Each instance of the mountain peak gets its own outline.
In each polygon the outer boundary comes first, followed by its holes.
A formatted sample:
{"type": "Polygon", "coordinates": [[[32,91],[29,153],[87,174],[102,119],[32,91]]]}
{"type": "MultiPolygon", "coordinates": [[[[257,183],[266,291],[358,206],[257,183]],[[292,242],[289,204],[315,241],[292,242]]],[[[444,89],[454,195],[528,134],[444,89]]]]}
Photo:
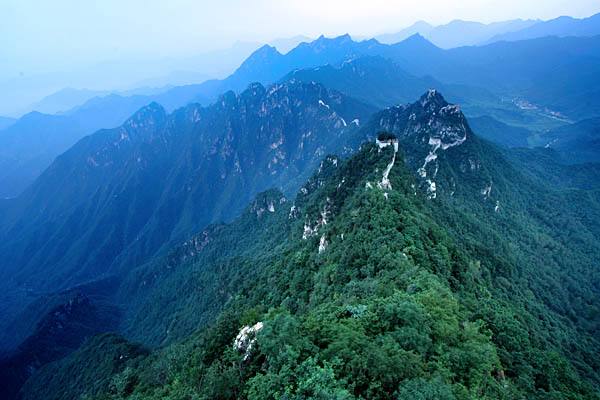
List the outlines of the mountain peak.
{"type": "Polygon", "coordinates": [[[39,119],[49,115],[41,112],[37,111],[34,110],[22,116],[21,119],[23,121],[34,121],[39,120],[39,119]]]}
{"type": "Polygon", "coordinates": [[[427,47],[437,49],[439,48],[431,42],[421,34],[417,32],[404,40],[396,44],[397,45],[407,46],[407,45],[412,47],[417,46],[421,48],[427,47]]]}
{"type": "Polygon", "coordinates": [[[253,202],[246,208],[245,213],[248,214],[255,214],[257,218],[261,219],[264,215],[268,215],[274,213],[288,201],[285,196],[279,189],[271,189],[257,194],[253,202]]]}
{"type": "Polygon", "coordinates": [[[414,134],[423,134],[432,135],[440,139],[449,139],[454,142],[466,139],[466,119],[462,113],[459,106],[450,104],[446,101],[440,92],[435,89],[430,89],[423,94],[417,102],[407,105],[393,107],[383,111],[381,115],[386,117],[380,118],[380,127],[385,131],[393,133],[399,130],[404,130],[402,136],[411,136],[414,134]],[[454,132],[456,130],[455,135],[449,135],[450,132],[454,132]],[[445,136],[452,136],[448,138],[445,136]]]}
{"type": "Polygon", "coordinates": [[[318,37],[314,42],[325,41],[340,41],[351,40],[351,38],[350,34],[346,33],[345,34],[333,37],[327,37],[323,34],[318,37]]]}
{"type": "Polygon", "coordinates": [[[405,41],[427,41],[427,40],[421,33],[417,32],[405,39],[405,41]]]}
{"type": "Polygon", "coordinates": [[[440,92],[435,89],[430,89],[420,97],[419,102],[423,107],[427,109],[434,110],[439,109],[448,105],[447,101],[444,98],[440,92]]]}
{"type": "Polygon", "coordinates": [[[270,44],[265,44],[256,50],[252,55],[253,56],[265,56],[276,55],[280,55],[279,51],[273,46],[269,45],[270,44]]]}
{"type": "Polygon", "coordinates": [[[378,123],[375,129],[396,135],[405,151],[407,162],[417,174],[429,198],[435,199],[440,189],[449,194],[453,189],[454,182],[447,179],[440,179],[440,175],[445,175],[447,171],[457,167],[466,170],[478,165],[478,156],[470,151],[464,152],[464,158],[452,161],[450,166],[447,162],[441,162],[442,159],[447,160],[448,150],[465,144],[471,134],[466,119],[460,110],[459,106],[449,104],[437,90],[430,89],[416,102],[412,104],[388,108],[377,115],[372,119],[378,123]]]}
{"type": "Polygon", "coordinates": [[[150,129],[162,125],[167,119],[167,113],[163,106],[156,102],[152,102],[146,106],[142,107],[125,122],[124,126],[131,129],[150,129]]]}
{"type": "Polygon", "coordinates": [[[237,70],[242,70],[250,68],[254,68],[255,66],[268,60],[276,58],[282,56],[276,48],[267,44],[266,44],[261,47],[253,52],[240,66],[237,70]]]}
{"type": "Polygon", "coordinates": [[[255,95],[264,93],[266,89],[265,88],[260,82],[254,82],[249,84],[247,88],[243,93],[255,95]]]}
{"type": "Polygon", "coordinates": [[[227,78],[229,89],[242,90],[249,82],[256,81],[269,81],[272,77],[272,70],[277,68],[277,64],[280,59],[284,57],[275,47],[266,44],[256,50],[248,57],[244,61],[232,75],[227,78]]]}
{"type": "Polygon", "coordinates": [[[146,106],[141,108],[138,112],[134,114],[134,116],[138,115],[146,117],[157,118],[162,119],[166,117],[167,113],[163,106],[158,103],[154,101],[146,106]]]}
{"type": "Polygon", "coordinates": [[[347,41],[352,40],[352,39],[349,33],[346,33],[344,34],[334,38],[334,40],[339,41],[347,41]]]}
{"type": "Polygon", "coordinates": [[[411,26],[416,27],[424,27],[431,28],[434,26],[429,23],[423,20],[420,20],[416,22],[411,26]]]}
{"type": "Polygon", "coordinates": [[[317,48],[321,48],[325,46],[332,45],[340,45],[352,42],[351,36],[347,33],[336,37],[329,38],[322,35],[314,41],[308,44],[310,47],[317,48]]]}

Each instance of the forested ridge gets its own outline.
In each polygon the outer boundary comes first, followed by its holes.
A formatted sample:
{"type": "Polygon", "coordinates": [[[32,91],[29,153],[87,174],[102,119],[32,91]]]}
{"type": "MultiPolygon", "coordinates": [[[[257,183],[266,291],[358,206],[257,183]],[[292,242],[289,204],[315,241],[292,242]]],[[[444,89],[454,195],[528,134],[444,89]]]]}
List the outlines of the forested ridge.
{"type": "Polygon", "coordinates": [[[419,178],[403,162],[402,145],[389,175],[390,189],[378,186],[393,154],[393,146],[380,147],[368,142],[347,161],[330,155],[292,201],[275,190],[260,195],[233,224],[212,226],[143,271],[146,278],[156,278],[154,289],[142,289],[139,282],[153,286],[144,276],[136,276],[137,290],[146,290],[146,308],[160,314],[140,312],[131,332],[139,341],[162,342],[171,328],[185,338],[140,357],[112,358],[112,368],[94,376],[99,382],[82,390],[61,384],[57,376],[84,376],[93,365],[85,361],[102,355],[94,341],[62,362],[47,366],[24,391],[24,398],[35,398],[45,392],[52,398],[76,398],[83,393],[92,398],[304,399],[309,398],[336,399],[583,399],[598,398],[598,320],[597,305],[598,275],[592,268],[598,251],[594,227],[578,214],[591,217],[599,210],[596,192],[559,191],[543,187],[513,168],[494,147],[481,141],[479,158],[486,164],[499,187],[522,189],[496,193],[502,204],[500,210],[478,192],[469,194],[469,182],[460,183],[463,195],[428,198],[426,191],[418,190],[419,178]],[[188,337],[189,325],[205,326],[188,337]]]}

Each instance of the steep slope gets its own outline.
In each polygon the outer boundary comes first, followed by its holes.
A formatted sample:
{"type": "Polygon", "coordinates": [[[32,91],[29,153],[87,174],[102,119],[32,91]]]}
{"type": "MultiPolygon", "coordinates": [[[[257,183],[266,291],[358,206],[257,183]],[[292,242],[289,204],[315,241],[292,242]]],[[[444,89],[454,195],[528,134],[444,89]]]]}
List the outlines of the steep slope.
{"type": "MultiPolygon", "coordinates": [[[[554,266],[543,266],[551,252],[542,251],[540,260],[531,257],[526,249],[537,251],[538,239],[558,246],[561,240],[536,238],[536,233],[523,231],[520,225],[509,228],[517,217],[541,227],[534,214],[519,215],[523,210],[517,197],[498,213],[486,208],[486,199],[473,191],[460,208],[440,197],[434,200],[414,188],[420,177],[404,166],[401,148],[396,148],[397,139],[387,133],[346,161],[328,156],[316,174],[303,186],[293,202],[283,201],[279,193],[262,194],[235,223],[200,235],[149,270],[147,276],[159,277],[151,285],[160,285],[161,276],[179,276],[191,301],[180,296],[181,285],[165,286],[156,291],[157,310],[176,298],[179,305],[187,303],[191,314],[215,315],[215,307],[222,312],[215,322],[183,342],[161,349],[131,370],[108,376],[99,373],[96,383],[117,398],[177,398],[186,397],[235,399],[306,398],[440,399],[557,398],[598,398],[595,354],[599,344],[585,327],[573,325],[561,309],[555,309],[542,294],[556,285],[553,274],[568,278],[579,273],[569,267],[552,272],[554,266]],[[507,228],[534,241],[512,247],[523,238],[496,235],[507,228]],[[234,246],[222,247],[226,242],[237,243],[249,252],[238,253],[234,246]],[[263,246],[247,241],[257,231],[263,246]],[[475,231],[469,220],[474,219],[483,219],[475,231]],[[389,186],[379,186],[386,170],[389,186]],[[111,382],[128,382],[121,390],[111,382]],[[493,234],[493,242],[477,234],[493,234]],[[273,232],[275,239],[270,241],[264,231],[273,232]]],[[[60,364],[51,365],[32,378],[24,389],[25,399],[62,392],[66,400],[82,394],[80,374],[63,367],[77,360],[84,376],[93,365],[110,363],[110,357],[101,357],[100,350],[87,347],[60,364]],[[63,385],[46,387],[50,374],[63,385]]],[[[475,155],[486,162],[494,148],[482,144],[475,155]]],[[[504,163],[502,176],[522,177],[504,163]]],[[[451,154],[476,137],[470,137],[462,144],[446,149],[451,154]]],[[[166,317],[181,320],[186,313],[166,317]]],[[[411,123],[398,120],[396,126],[411,123]]]]}
{"type": "Polygon", "coordinates": [[[7,128],[0,132],[0,198],[15,197],[40,174],[42,170],[50,164],[55,157],[81,138],[83,130],[79,125],[62,116],[52,116],[34,112],[24,116],[7,128]]]}
{"type": "MultiPolygon", "coordinates": [[[[232,224],[219,224],[210,226],[169,251],[165,256],[156,258],[128,273],[117,290],[117,303],[128,303],[123,320],[122,330],[129,338],[154,346],[162,346],[183,339],[199,328],[212,323],[239,288],[246,282],[257,278],[259,270],[253,270],[251,263],[255,265],[276,261],[281,248],[285,246],[289,231],[288,222],[294,215],[293,203],[276,189],[259,194],[232,224]],[[182,291],[188,294],[183,297],[179,295],[182,291]],[[245,273],[239,273],[242,267],[245,273]]],[[[328,168],[330,163],[338,161],[337,157],[329,157],[318,169],[328,168]]]]}
{"type": "Polygon", "coordinates": [[[600,163],[566,164],[561,154],[549,147],[537,147],[528,149],[523,148],[515,149],[510,149],[504,152],[505,157],[515,164],[518,169],[522,170],[525,174],[546,184],[566,189],[584,189],[588,190],[600,188],[600,163]]]}
{"type": "MultiPolygon", "coordinates": [[[[295,190],[327,152],[344,152],[345,137],[358,127],[350,121],[367,118],[373,108],[318,85],[291,82],[266,88],[256,83],[238,96],[230,92],[209,108],[191,105],[168,116],[160,105],[153,104],[139,111],[120,128],[98,132],[84,139],[63,155],[20,197],[2,204],[2,243],[1,248],[4,304],[13,304],[8,298],[23,292],[35,293],[59,290],[108,276],[136,266],[169,244],[182,239],[213,221],[228,220],[236,216],[255,193],[276,185],[286,191],[295,190]]],[[[3,315],[3,324],[11,320],[3,315]]]]}
{"type": "Polygon", "coordinates": [[[51,115],[34,112],[25,115],[0,132],[0,198],[15,197],[31,184],[52,162],[59,155],[67,150],[79,140],[85,136],[103,128],[110,128],[121,125],[127,118],[144,105],[148,104],[146,96],[138,96],[126,97],[115,95],[111,95],[100,98],[95,98],[76,108],[60,115],[51,115]]]}
{"type": "Polygon", "coordinates": [[[44,393],[52,393],[52,397],[56,399],[70,399],[73,388],[85,398],[110,391],[122,394],[128,393],[132,387],[133,382],[125,376],[140,364],[148,354],[147,350],[138,345],[129,343],[122,338],[112,334],[103,334],[86,341],[80,352],[45,369],[37,376],[39,387],[27,388],[20,396],[27,398],[37,396],[41,387],[44,393]],[[76,372],[78,381],[73,381],[72,376],[61,374],[65,370],[76,372]],[[123,374],[125,378],[121,381],[111,380],[112,376],[123,374]],[[89,363],[93,363],[95,367],[92,371],[81,367],[89,363]]]}
{"type": "MultiPolygon", "coordinates": [[[[599,398],[598,360],[600,323],[597,313],[600,276],[595,268],[600,247],[597,241],[600,200],[598,191],[555,190],[523,175],[492,145],[475,137],[457,107],[447,104],[439,93],[430,91],[415,104],[391,108],[375,115],[358,136],[377,137],[349,159],[327,156],[291,202],[276,190],[259,195],[232,224],[215,226],[195,236],[169,254],[137,269],[121,288],[123,298],[142,300],[133,305],[128,334],[142,341],[147,328],[154,344],[189,331],[195,326],[202,329],[181,342],[162,348],[130,370],[108,375],[98,374],[94,384],[117,398],[273,399],[278,398],[398,399],[599,398]],[[427,178],[438,182],[437,196],[432,196],[427,178]]],[[[48,366],[28,382],[23,392],[27,400],[60,392],[63,399],[77,398],[87,390],[77,383],[97,365],[116,363],[112,357],[101,357],[106,348],[86,347],[62,362],[48,366]],[[77,360],[79,372],[68,368],[77,360]],[[62,385],[51,385],[50,375],[62,385]]]]}

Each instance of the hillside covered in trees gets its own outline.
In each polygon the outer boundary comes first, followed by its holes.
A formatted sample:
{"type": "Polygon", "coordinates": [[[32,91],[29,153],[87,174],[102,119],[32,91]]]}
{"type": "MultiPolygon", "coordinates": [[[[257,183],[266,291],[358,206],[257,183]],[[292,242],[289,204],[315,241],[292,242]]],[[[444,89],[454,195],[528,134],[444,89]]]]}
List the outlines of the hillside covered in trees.
{"type": "Polygon", "coordinates": [[[600,193],[595,189],[562,188],[548,184],[543,175],[523,172],[523,162],[505,157],[502,150],[474,135],[459,110],[446,103],[438,93],[428,92],[414,105],[383,110],[360,133],[369,138],[357,153],[346,159],[328,155],[292,200],[275,190],[260,193],[238,219],[227,225],[213,225],[161,257],[133,271],[120,286],[118,298],[131,300],[124,330],[128,339],[154,348],[146,351],[117,336],[96,337],[66,359],[43,367],[23,388],[22,398],[168,399],[599,399],[600,306],[598,302],[599,275],[597,265],[600,206],[600,193]]]}

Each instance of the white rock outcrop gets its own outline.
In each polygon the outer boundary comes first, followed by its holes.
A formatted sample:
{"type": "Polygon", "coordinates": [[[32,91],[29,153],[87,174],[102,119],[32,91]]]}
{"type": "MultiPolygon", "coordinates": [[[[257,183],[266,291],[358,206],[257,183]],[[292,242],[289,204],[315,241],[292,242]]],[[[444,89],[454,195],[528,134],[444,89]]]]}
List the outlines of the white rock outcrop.
{"type": "Polygon", "coordinates": [[[328,245],[325,235],[323,235],[320,239],[319,246],[318,250],[319,254],[325,251],[328,245]]]}
{"type": "Polygon", "coordinates": [[[252,326],[244,326],[235,338],[233,346],[235,350],[243,354],[243,359],[244,361],[248,360],[251,356],[253,350],[256,345],[256,335],[264,326],[262,322],[258,322],[252,326]]]}
{"type": "Polygon", "coordinates": [[[378,184],[378,187],[384,190],[392,190],[391,182],[389,180],[389,174],[394,165],[399,146],[397,139],[390,139],[381,141],[377,138],[376,143],[380,150],[389,146],[393,146],[394,150],[393,156],[391,160],[386,167],[383,174],[382,179],[378,184]]]}

